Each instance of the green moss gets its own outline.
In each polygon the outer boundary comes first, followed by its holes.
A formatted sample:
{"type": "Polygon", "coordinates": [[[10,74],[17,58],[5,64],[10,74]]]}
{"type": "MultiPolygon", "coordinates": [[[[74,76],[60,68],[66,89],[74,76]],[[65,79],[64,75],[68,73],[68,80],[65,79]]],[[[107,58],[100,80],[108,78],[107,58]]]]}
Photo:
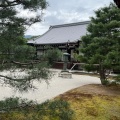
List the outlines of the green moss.
{"type": "Polygon", "coordinates": [[[84,96],[82,101],[78,99],[76,103],[76,99],[69,100],[71,107],[75,112],[75,116],[73,120],[94,120],[92,119],[97,120],[116,120],[120,119],[120,97],[104,96],[94,96],[91,98],[85,98],[84,96]]]}

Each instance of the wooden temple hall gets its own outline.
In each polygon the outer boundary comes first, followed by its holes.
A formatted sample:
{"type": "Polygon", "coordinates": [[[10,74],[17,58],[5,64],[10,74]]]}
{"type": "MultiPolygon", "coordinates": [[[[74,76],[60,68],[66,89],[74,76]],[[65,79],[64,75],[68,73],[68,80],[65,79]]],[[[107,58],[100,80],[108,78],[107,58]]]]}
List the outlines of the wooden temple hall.
{"type": "Polygon", "coordinates": [[[91,22],[87,21],[84,21],[86,22],[81,22],[66,24],[50,26],[49,30],[41,36],[32,40],[28,41],[28,45],[31,45],[36,47],[37,55],[38,56],[42,55],[46,49],[47,47],[45,46],[50,46],[54,48],[58,48],[59,49],[64,53],[66,52],[70,54],[69,60],[72,61],[73,57],[73,53],[78,52],[77,49],[78,47],[79,49],[79,45],[81,41],[81,37],[87,33],[87,29],[86,29],[89,23],[91,22]]]}

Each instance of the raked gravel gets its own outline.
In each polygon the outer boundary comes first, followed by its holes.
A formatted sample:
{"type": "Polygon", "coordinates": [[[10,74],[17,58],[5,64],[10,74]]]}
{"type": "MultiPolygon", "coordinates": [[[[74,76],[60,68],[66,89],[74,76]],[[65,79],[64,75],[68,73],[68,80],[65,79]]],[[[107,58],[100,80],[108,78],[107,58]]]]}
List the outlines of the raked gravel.
{"type": "Polygon", "coordinates": [[[84,85],[89,84],[100,84],[100,80],[99,78],[85,75],[80,75],[72,74],[72,78],[71,79],[58,77],[58,72],[59,74],[60,70],[54,70],[55,75],[52,78],[49,82],[49,84],[45,83],[47,82],[42,81],[41,83],[35,82],[34,81],[34,85],[39,89],[31,90],[28,92],[21,93],[17,91],[13,90],[13,89],[6,86],[0,86],[0,100],[1,100],[7,97],[16,97],[27,98],[27,99],[36,101],[40,103],[44,102],[45,101],[53,98],[67,91],[84,85]]]}

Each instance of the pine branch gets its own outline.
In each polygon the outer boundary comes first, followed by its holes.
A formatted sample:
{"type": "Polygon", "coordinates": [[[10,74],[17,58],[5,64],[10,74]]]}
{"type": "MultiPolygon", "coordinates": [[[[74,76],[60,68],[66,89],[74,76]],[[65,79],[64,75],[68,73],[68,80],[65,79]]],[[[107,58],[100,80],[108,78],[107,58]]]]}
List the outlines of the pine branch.
{"type": "Polygon", "coordinates": [[[17,81],[17,82],[25,80],[26,79],[14,79],[14,78],[2,75],[0,75],[0,77],[5,78],[11,80],[17,81]]]}
{"type": "Polygon", "coordinates": [[[19,5],[22,3],[22,0],[16,0],[12,1],[4,0],[4,1],[5,2],[0,4],[1,9],[3,7],[7,7],[19,5]],[[7,4],[5,4],[6,1],[7,4]]]}
{"type": "Polygon", "coordinates": [[[29,107],[35,108],[34,107],[33,105],[26,104],[22,104],[22,105],[11,107],[6,107],[1,109],[0,107],[0,113],[4,113],[4,112],[13,110],[18,109],[23,109],[29,107]]]}
{"type": "Polygon", "coordinates": [[[29,63],[23,63],[15,61],[13,61],[11,62],[17,65],[31,65],[40,63],[42,61],[37,61],[33,62],[33,61],[29,63]]]}

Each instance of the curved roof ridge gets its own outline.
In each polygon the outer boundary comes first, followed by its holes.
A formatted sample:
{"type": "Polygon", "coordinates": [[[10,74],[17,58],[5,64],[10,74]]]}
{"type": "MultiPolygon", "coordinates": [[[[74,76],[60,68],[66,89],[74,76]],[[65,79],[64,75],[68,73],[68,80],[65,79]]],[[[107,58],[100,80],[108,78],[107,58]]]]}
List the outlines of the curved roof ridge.
{"type": "MultiPolygon", "coordinates": [[[[52,29],[50,27],[46,32],[39,36],[35,38],[30,39],[27,43],[29,43],[29,42],[37,40],[39,38],[40,38],[46,34],[52,29]]],[[[36,43],[36,42],[35,41],[35,43],[36,43]]]]}
{"type": "Polygon", "coordinates": [[[89,24],[91,22],[89,21],[85,21],[81,22],[72,23],[64,24],[56,25],[52,25],[51,24],[50,29],[53,28],[65,27],[72,26],[80,25],[89,24]]]}
{"type": "Polygon", "coordinates": [[[52,26],[42,35],[33,40],[28,42],[28,44],[35,44],[37,45],[50,44],[66,43],[69,39],[70,42],[76,42],[76,41],[81,39],[81,37],[87,33],[87,29],[86,29],[88,25],[91,22],[89,21],[83,21],[85,22],[80,22],[67,24],[57,25],[52,26]]]}

